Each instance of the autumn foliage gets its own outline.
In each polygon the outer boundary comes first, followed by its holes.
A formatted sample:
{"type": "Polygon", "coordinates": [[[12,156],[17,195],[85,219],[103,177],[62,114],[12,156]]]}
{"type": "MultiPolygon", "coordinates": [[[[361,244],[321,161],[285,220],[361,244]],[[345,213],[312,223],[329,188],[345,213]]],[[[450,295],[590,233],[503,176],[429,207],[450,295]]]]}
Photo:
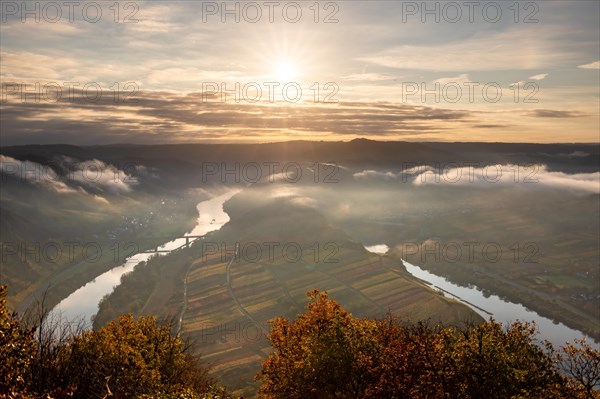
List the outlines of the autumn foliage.
{"type": "Polygon", "coordinates": [[[22,396],[26,393],[28,384],[26,378],[36,353],[36,346],[33,340],[33,330],[24,328],[20,323],[17,317],[16,313],[9,311],[6,306],[6,286],[0,286],[0,397],[5,397],[14,398],[22,396]]]}
{"type": "MultiPolygon", "coordinates": [[[[73,398],[106,398],[215,399],[228,397],[224,389],[215,385],[206,368],[200,365],[198,357],[192,352],[189,344],[180,337],[171,335],[171,324],[159,325],[154,317],[141,317],[137,320],[131,315],[124,315],[99,330],[83,331],[66,338],[49,339],[42,325],[34,329],[24,327],[15,314],[6,309],[6,286],[1,286],[0,291],[0,398],[39,398],[50,399],[73,398]]],[[[55,328],[47,334],[56,333],[55,328]]]]}
{"type": "Polygon", "coordinates": [[[430,325],[426,323],[409,323],[390,316],[382,320],[359,319],[353,317],[325,293],[316,291],[309,292],[309,302],[306,312],[297,316],[294,322],[279,317],[273,321],[269,337],[275,351],[264,360],[262,370],[257,377],[263,382],[259,392],[263,398],[317,398],[321,399],[336,398],[410,399],[431,398],[497,399],[554,398],[599,398],[599,392],[594,390],[600,381],[600,352],[584,342],[568,345],[556,352],[549,343],[537,342],[535,325],[517,322],[505,327],[492,320],[479,325],[469,325],[457,328],[430,325]]]}
{"type": "MultiPolygon", "coordinates": [[[[569,343],[555,351],[550,344],[537,341],[535,325],[519,322],[504,326],[492,320],[481,324],[455,327],[408,322],[389,315],[381,320],[355,318],[324,292],[311,291],[306,311],[292,321],[281,318],[273,320],[270,335],[273,351],[265,360],[257,379],[261,381],[260,396],[269,399],[331,399],[336,398],[405,399],[589,399],[600,398],[600,351],[583,341],[569,343]]],[[[96,398],[220,399],[229,397],[224,388],[216,386],[185,340],[171,334],[171,326],[158,324],[155,318],[124,315],[99,330],[82,331],[57,341],[48,340],[43,329],[26,327],[18,317],[6,308],[6,287],[0,287],[0,398],[35,399],[96,398]]]]}

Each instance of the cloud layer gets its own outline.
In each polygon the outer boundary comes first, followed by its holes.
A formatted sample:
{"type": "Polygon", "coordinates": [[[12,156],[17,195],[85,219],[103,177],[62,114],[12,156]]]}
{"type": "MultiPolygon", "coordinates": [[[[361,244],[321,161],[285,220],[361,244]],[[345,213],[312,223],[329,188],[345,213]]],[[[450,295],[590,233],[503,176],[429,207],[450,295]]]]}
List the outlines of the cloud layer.
{"type": "Polygon", "coordinates": [[[513,188],[536,189],[554,189],[585,193],[600,194],[600,172],[589,173],[569,174],[561,172],[549,171],[545,165],[532,165],[528,167],[509,164],[496,164],[483,167],[466,166],[462,167],[449,167],[442,170],[438,170],[426,165],[416,167],[398,172],[386,171],[367,170],[353,174],[355,180],[373,180],[394,181],[411,184],[417,186],[429,186],[434,185],[468,187],[495,188],[504,186],[513,188]]]}
{"type": "Polygon", "coordinates": [[[0,171],[3,175],[2,180],[11,177],[33,184],[58,193],[67,194],[78,193],[89,194],[106,201],[97,194],[118,194],[130,192],[139,182],[137,178],[111,165],[95,159],[81,162],[64,157],[48,166],[26,160],[22,161],[8,156],[0,155],[0,171]]]}

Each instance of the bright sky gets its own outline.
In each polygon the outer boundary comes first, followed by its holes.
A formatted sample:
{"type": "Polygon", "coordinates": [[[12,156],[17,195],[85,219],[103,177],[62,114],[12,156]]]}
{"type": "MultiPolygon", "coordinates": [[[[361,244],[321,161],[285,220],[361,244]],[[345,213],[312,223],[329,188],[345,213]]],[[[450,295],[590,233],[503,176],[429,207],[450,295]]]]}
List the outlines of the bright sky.
{"type": "Polygon", "coordinates": [[[600,142],[600,1],[444,1],[440,2],[368,1],[245,1],[231,2],[173,1],[56,1],[16,2],[2,0],[0,12],[1,145],[38,143],[103,144],[124,143],[217,142],[255,142],[303,139],[344,140],[360,137],[382,140],[439,141],[573,142],[600,142]]]}

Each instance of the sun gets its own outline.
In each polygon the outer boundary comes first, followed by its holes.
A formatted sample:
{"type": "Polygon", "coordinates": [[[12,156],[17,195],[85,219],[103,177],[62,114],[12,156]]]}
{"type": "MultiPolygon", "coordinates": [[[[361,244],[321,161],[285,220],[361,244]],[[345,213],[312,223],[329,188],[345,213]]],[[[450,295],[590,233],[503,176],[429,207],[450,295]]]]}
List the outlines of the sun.
{"type": "Polygon", "coordinates": [[[291,62],[287,60],[280,60],[276,65],[275,74],[280,83],[285,83],[294,81],[294,79],[298,77],[299,73],[295,65],[291,62]]]}

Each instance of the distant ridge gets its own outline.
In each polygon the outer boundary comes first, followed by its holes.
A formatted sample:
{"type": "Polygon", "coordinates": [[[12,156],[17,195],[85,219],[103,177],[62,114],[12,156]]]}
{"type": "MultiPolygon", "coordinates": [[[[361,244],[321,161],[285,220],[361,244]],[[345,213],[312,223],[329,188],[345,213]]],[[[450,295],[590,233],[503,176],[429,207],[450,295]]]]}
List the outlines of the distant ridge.
{"type": "Polygon", "coordinates": [[[398,169],[407,164],[428,165],[435,167],[439,165],[474,163],[482,165],[494,164],[544,164],[551,170],[560,170],[568,173],[598,171],[600,167],[600,146],[593,144],[545,144],[525,143],[431,142],[377,141],[365,138],[357,138],[350,141],[291,141],[287,142],[230,144],[115,144],[98,146],[50,145],[31,145],[0,147],[0,154],[22,160],[32,160],[36,162],[53,161],[55,157],[65,156],[77,159],[97,159],[106,162],[132,162],[150,166],[193,166],[208,162],[296,162],[300,163],[333,162],[349,167],[364,168],[388,168],[398,169]],[[569,157],[572,153],[587,154],[583,156],[569,157]]]}

